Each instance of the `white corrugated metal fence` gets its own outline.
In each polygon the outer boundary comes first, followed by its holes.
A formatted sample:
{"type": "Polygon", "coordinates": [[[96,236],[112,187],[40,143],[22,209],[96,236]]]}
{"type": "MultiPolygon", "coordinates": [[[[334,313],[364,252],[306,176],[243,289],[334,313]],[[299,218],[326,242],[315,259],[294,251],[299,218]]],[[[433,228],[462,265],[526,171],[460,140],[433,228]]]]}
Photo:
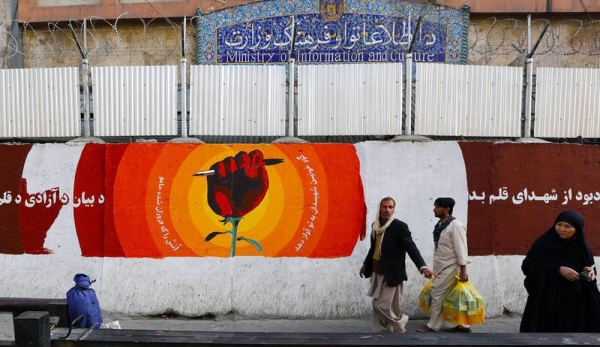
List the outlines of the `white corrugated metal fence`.
{"type": "Polygon", "coordinates": [[[579,136],[587,138],[600,138],[600,69],[537,68],[536,95],[536,108],[534,124],[534,133],[536,137],[560,137],[573,138],[579,136]]]}
{"type": "Polygon", "coordinates": [[[177,121],[178,113],[177,109],[178,83],[177,66],[137,66],[115,67],[91,67],[93,92],[94,126],[94,135],[99,136],[177,136],[177,121]]]}
{"type": "Polygon", "coordinates": [[[523,69],[514,67],[478,66],[423,63],[417,63],[416,76],[415,135],[506,137],[521,137],[521,128],[523,69]]]}
{"type": "MultiPolygon", "coordinates": [[[[329,136],[402,135],[403,93],[403,65],[399,63],[337,64],[297,65],[298,86],[297,98],[289,99],[285,65],[198,65],[190,67],[189,136],[286,136],[288,117],[297,121],[297,136],[329,136]],[[288,116],[288,110],[298,112],[288,116]]],[[[414,134],[429,136],[500,137],[522,137],[523,69],[515,67],[471,66],[423,63],[416,63],[416,92],[414,134]]],[[[124,67],[92,67],[94,135],[102,137],[121,136],[179,136],[178,123],[182,117],[178,113],[178,66],[128,66],[124,67]]],[[[81,105],[78,67],[52,69],[18,69],[0,70],[0,138],[81,137],[81,105]]],[[[535,137],[600,138],[600,69],[538,68],[533,128],[535,137]]]]}
{"type": "Polygon", "coordinates": [[[396,63],[373,63],[366,64],[298,65],[298,136],[315,135],[379,135],[402,134],[402,64],[396,63]]]}
{"type": "Polygon", "coordinates": [[[0,137],[6,138],[17,137],[76,137],[80,135],[80,100],[78,68],[15,69],[0,69],[0,137]]]}
{"type": "Polygon", "coordinates": [[[285,136],[286,122],[286,67],[282,65],[192,65],[190,69],[190,135],[266,136],[285,136]]]}

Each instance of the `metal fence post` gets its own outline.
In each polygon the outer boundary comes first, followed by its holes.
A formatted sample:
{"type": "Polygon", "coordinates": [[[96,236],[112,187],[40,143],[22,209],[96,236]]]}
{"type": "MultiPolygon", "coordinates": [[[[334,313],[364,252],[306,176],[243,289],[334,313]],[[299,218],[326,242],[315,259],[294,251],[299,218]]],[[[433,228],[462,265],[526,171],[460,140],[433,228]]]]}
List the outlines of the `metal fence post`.
{"type": "Polygon", "coordinates": [[[180,74],[181,86],[181,137],[185,139],[188,135],[187,122],[187,59],[185,58],[186,42],[186,29],[187,19],[188,18],[184,17],[182,25],[181,35],[182,49],[181,54],[182,54],[180,74]]]}
{"type": "Polygon", "coordinates": [[[412,131],[412,53],[407,53],[405,63],[405,73],[406,77],[405,88],[405,102],[404,107],[405,119],[403,133],[405,135],[410,135],[412,131]]]}
{"type": "Polygon", "coordinates": [[[82,59],[82,70],[83,104],[83,111],[84,115],[83,124],[83,132],[84,137],[91,137],[90,122],[90,101],[89,78],[89,64],[87,59],[82,59]]]}
{"type": "Polygon", "coordinates": [[[533,72],[533,58],[528,58],[525,63],[526,75],[526,86],[525,90],[524,121],[524,137],[527,138],[531,137],[532,121],[531,117],[532,105],[532,94],[533,72]]]}
{"type": "Polygon", "coordinates": [[[290,57],[288,65],[288,137],[295,137],[294,128],[295,101],[295,59],[290,57]]]}
{"type": "Polygon", "coordinates": [[[181,76],[181,137],[185,139],[188,135],[187,122],[187,64],[187,59],[182,57],[181,62],[181,72],[180,70],[181,76]]]}

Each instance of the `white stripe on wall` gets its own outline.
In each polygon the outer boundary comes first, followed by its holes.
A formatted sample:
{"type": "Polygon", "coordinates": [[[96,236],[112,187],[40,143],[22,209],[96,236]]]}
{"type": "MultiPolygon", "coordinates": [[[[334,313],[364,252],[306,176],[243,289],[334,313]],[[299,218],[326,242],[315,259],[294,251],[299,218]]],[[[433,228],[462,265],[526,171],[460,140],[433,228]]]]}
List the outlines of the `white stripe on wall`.
{"type": "MultiPolygon", "coordinates": [[[[75,227],[74,216],[73,197],[75,176],[80,157],[85,145],[81,144],[74,144],[66,146],[61,144],[35,144],[31,149],[24,164],[22,178],[26,180],[28,193],[42,193],[47,190],[58,189],[57,196],[58,200],[54,202],[48,201],[46,207],[51,203],[62,205],[60,198],[64,195],[69,196],[69,203],[62,206],[54,222],[47,232],[45,240],[44,247],[55,254],[72,255],[81,255],[81,249],[75,227]]],[[[89,196],[94,192],[88,192],[89,196]]],[[[85,208],[82,204],[81,208],[85,208]]]]}

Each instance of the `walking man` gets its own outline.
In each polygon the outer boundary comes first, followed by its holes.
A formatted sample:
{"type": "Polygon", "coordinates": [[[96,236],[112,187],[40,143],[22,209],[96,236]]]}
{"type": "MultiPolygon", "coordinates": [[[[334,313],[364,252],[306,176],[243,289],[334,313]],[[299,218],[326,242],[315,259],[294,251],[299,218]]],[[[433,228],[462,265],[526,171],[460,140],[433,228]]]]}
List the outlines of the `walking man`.
{"type": "Polygon", "coordinates": [[[403,314],[402,309],[403,281],[407,280],[405,261],[407,252],[419,270],[425,277],[431,278],[433,273],[426,265],[412,238],[407,224],[393,217],[396,205],[395,201],[390,197],[386,197],[381,200],[375,220],[372,225],[371,242],[370,248],[359,273],[361,277],[370,278],[371,283],[368,295],[373,298],[372,327],[374,332],[388,331],[394,333],[406,333],[405,327],[409,317],[403,314]]]}
{"type": "MultiPolygon", "coordinates": [[[[468,281],[467,266],[468,262],[468,256],[466,232],[466,227],[452,216],[453,210],[455,203],[454,199],[447,197],[441,197],[435,200],[433,212],[439,220],[434,229],[433,235],[435,248],[433,260],[433,270],[436,275],[432,283],[430,296],[431,296],[430,319],[428,323],[416,331],[421,333],[439,331],[443,324],[443,315],[442,308],[443,300],[452,289],[456,286],[457,282],[456,275],[459,275],[461,283],[468,281]]],[[[460,325],[453,328],[444,330],[448,332],[471,332],[470,327],[460,325]]]]}

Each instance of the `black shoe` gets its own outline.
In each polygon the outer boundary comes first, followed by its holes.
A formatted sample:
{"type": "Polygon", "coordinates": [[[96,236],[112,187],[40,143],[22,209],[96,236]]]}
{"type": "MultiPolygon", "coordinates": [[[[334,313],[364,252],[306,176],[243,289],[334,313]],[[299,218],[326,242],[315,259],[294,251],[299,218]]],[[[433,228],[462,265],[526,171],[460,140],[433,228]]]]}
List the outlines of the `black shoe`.
{"type": "Polygon", "coordinates": [[[457,326],[453,328],[449,328],[444,330],[445,332],[462,333],[471,333],[471,329],[470,328],[459,325],[457,325],[457,326]]]}
{"type": "Polygon", "coordinates": [[[426,325],[418,329],[416,329],[416,332],[421,333],[437,332],[429,327],[429,326],[426,325]]]}

